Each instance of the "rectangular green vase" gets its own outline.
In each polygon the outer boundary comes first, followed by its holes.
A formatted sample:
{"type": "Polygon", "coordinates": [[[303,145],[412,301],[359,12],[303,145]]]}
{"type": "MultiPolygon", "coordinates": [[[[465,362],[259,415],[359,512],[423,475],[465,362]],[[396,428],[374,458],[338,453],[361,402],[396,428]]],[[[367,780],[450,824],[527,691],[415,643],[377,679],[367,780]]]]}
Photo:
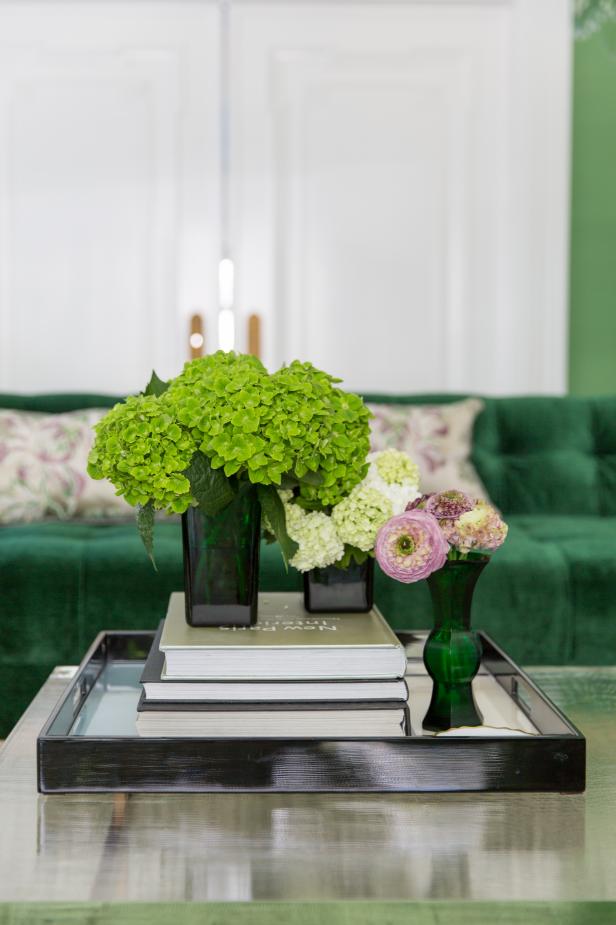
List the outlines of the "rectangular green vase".
{"type": "Polygon", "coordinates": [[[191,626],[248,626],[256,623],[259,576],[259,561],[261,511],[255,488],[248,488],[238,493],[235,499],[215,516],[209,516],[198,508],[190,508],[182,517],[186,619],[191,626]]]}
{"type": "Polygon", "coordinates": [[[373,608],[373,587],[374,560],[370,557],[360,565],[352,563],[346,568],[339,568],[333,565],[326,568],[314,569],[304,574],[304,606],[309,613],[345,612],[368,612],[373,608]]]}

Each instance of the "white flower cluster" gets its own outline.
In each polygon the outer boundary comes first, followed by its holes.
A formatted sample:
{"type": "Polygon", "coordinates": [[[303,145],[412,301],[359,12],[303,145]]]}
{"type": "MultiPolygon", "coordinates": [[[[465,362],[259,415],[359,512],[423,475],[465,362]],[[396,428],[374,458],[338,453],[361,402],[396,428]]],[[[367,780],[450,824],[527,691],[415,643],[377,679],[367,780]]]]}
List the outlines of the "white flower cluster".
{"type": "Polygon", "coordinates": [[[390,500],[393,509],[392,514],[397,515],[404,511],[408,503],[420,496],[419,487],[419,469],[406,453],[392,448],[380,452],[372,453],[367,457],[370,467],[364,483],[374,488],[390,500]]]}
{"type": "Polygon", "coordinates": [[[345,543],[366,552],[373,550],[377,533],[383,524],[394,515],[402,512],[408,503],[419,496],[419,470],[406,453],[392,449],[368,455],[369,470],[363,482],[356,486],[347,497],[332,509],[331,516],[321,512],[307,512],[293,501],[290,492],[279,492],[284,504],[287,522],[287,533],[300,547],[289,563],[301,572],[317,568],[324,568],[337,562],[343,557],[345,543]]]}
{"type": "Polygon", "coordinates": [[[286,503],[285,507],[287,531],[291,539],[298,543],[298,550],[290,561],[291,565],[301,572],[309,571],[314,568],[322,568],[332,564],[342,558],[344,551],[344,544],[338,535],[330,517],[326,514],[321,512],[307,512],[297,505],[286,503]]]}

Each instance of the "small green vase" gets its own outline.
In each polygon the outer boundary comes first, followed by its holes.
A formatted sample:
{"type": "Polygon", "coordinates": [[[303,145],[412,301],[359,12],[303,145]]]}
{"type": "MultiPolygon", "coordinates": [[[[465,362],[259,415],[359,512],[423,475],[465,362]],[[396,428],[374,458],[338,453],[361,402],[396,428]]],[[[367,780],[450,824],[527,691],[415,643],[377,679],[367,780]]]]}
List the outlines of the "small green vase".
{"type": "Polygon", "coordinates": [[[373,607],[374,559],[369,557],[360,565],[353,563],[343,569],[333,565],[323,568],[316,568],[304,574],[304,605],[306,610],[311,613],[354,612],[369,612],[373,607]]]}
{"type": "Polygon", "coordinates": [[[487,556],[464,560],[447,561],[441,569],[431,574],[427,579],[432,599],[434,615],[434,627],[426,641],[423,656],[424,664],[433,682],[432,698],[422,725],[425,730],[439,732],[453,727],[482,725],[482,717],[474,700],[472,682],[481,664],[481,643],[476,633],[471,628],[471,610],[473,593],[478,579],[489,560],[487,556]]]}

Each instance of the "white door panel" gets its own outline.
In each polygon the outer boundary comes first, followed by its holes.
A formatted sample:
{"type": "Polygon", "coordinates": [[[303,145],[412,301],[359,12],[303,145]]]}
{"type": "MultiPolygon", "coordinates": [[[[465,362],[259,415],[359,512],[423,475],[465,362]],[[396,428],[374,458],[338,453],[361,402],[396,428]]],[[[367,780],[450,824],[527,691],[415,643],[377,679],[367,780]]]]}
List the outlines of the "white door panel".
{"type": "Polygon", "coordinates": [[[569,16],[567,0],[504,0],[488,3],[476,0],[424,3],[311,4],[237,3],[231,13],[232,227],[239,309],[264,315],[265,358],[271,366],[298,356],[343,376],[350,387],[396,391],[453,390],[493,392],[560,391],[565,385],[566,316],[569,16]]]}
{"type": "Polygon", "coordinates": [[[12,3],[0,3],[0,388],[18,391],[92,390],[123,392],[140,388],[154,366],[163,377],[177,372],[185,356],[187,315],[194,310],[208,311],[214,322],[218,252],[218,20],[215,6],[165,3],[12,3]]]}

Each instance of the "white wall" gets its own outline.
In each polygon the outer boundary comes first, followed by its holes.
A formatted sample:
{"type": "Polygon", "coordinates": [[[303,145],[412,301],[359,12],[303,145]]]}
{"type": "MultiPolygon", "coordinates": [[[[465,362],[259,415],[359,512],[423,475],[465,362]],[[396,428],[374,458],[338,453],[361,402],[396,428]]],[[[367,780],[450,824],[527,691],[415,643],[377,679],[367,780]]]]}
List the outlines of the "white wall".
{"type": "Polygon", "coordinates": [[[230,200],[229,246],[236,268],[237,347],[245,348],[245,319],[254,310],[263,317],[264,359],[272,367],[298,356],[343,376],[348,387],[386,391],[559,392],[565,389],[570,57],[568,0],[447,0],[392,2],[231,2],[228,32],[221,28],[219,5],[205,0],[130,0],[124,3],[3,0],[0,4],[0,389],[17,391],[92,390],[120,392],[140,388],[153,366],[165,377],[177,372],[186,356],[187,318],[195,310],[205,314],[207,348],[216,349],[217,267],[223,248],[220,201],[230,200]],[[230,123],[230,150],[220,134],[226,114],[230,123]]]}

